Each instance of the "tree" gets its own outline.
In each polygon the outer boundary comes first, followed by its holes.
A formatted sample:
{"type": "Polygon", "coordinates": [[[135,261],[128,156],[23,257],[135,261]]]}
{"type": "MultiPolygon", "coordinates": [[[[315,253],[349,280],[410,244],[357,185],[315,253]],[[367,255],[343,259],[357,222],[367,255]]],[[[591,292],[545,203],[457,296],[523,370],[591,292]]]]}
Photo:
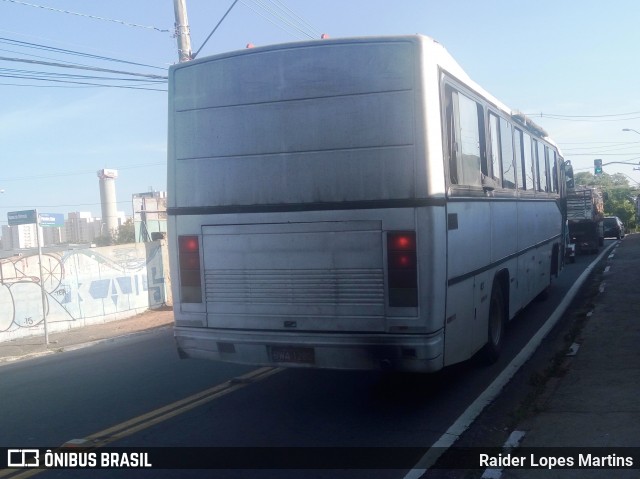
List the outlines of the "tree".
{"type": "Polygon", "coordinates": [[[115,235],[114,240],[114,244],[126,244],[135,242],[135,232],[133,219],[129,218],[125,222],[124,224],[120,225],[115,235]]]}
{"type": "Polygon", "coordinates": [[[98,246],[107,246],[117,244],[126,244],[135,242],[135,237],[134,224],[132,219],[127,219],[123,224],[119,226],[117,230],[113,231],[111,235],[104,234],[94,239],[94,243],[98,246]]]}
{"type": "Polygon", "coordinates": [[[610,216],[618,216],[628,229],[635,229],[636,225],[636,212],[635,199],[638,194],[637,189],[630,186],[627,178],[623,173],[618,173],[611,175],[604,173],[600,175],[596,176],[588,172],[581,172],[576,174],[574,178],[576,186],[597,186],[601,188],[604,193],[604,205],[605,215],[610,216]]]}
{"type": "Polygon", "coordinates": [[[588,172],[579,172],[574,177],[575,184],[585,186],[597,186],[601,188],[605,191],[611,188],[622,187],[631,189],[628,180],[624,174],[618,173],[611,175],[606,173],[596,176],[588,172]]]}

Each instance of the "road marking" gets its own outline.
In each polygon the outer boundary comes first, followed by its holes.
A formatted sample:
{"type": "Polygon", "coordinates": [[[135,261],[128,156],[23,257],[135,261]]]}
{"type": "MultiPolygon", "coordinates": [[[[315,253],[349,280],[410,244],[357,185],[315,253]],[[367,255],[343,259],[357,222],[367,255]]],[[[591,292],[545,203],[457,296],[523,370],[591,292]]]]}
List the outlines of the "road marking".
{"type": "Polygon", "coordinates": [[[575,282],[556,309],[532,338],[494,380],[454,422],[430,448],[412,469],[405,475],[404,479],[418,479],[432,467],[444,452],[450,448],[472,424],[480,414],[498,395],[505,386],[522,366],[533,354],[547,335],[560,319],[592,271],[599,262],[613,247],[615,243],[606,248],[585,270],[575,282]]]}
{"type": "MultiPolygon", "coordinates": [[[[524,437],[526,433],[523,431],[517,431],[512,431],[512,432],[503,446],[503,452],[508,453],[513,449],[519,447],[520,443],[524,437]]],[[[501,479],[504,468],[487,468],[482,475],[480,479],[501,479]]]]}
{"type": "Polygon", "coordinates": [[[577,353],[580,347],[580,344],[575,342],[574,341],[570,347],[567,353],[566,354],[567,357],[569,357],[577,355],[577,353]]]}
{"type": "MultiPolygon", "coordinates": [[[[229,380],[223,383],[152,411],[133,418],[101,431],[80,439],[72,439],[66,442],[62,447],[84,447],[93,449],[103,447],[113,442],[160,423],[214,400],[267,378],[284,370],[283,368],[264,367],[251,371],[244,375],[229,380]]],[[[7,469],[0,472],[0,478],[25,479],[48,470],[46,469],[7,469]]]]}
{"type": "Polygon", "coordinates": [[[112,427],[86,437],[85,439],[93,442],[96,447],[101,447],[127,436],[181,414],[213,400],[245,387],[253,383],[267,378],[284,370],[280,368],[264,367],[251,372],[186,398],[124,422],[112,427]]]}

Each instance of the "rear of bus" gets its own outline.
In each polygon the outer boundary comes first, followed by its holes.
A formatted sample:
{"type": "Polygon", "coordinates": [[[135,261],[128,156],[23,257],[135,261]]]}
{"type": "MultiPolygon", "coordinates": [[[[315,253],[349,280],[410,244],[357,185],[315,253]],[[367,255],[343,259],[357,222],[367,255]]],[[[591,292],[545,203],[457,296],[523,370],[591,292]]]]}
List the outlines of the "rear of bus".
{"type": "MultiPolygon", "coordinates": [[[[430,371],[442,368],[445,280],[445,249],[444,226],[442,151],[436,152],[437,174],[427,173],[427,87],[437,91],[437,72],[424,69],[425,48],[433,40],[416,36],[307,42],[244,50],[176,65],[170,69],[169,122],[169,228],[176,339],[180,357],[206,358],[248,364],[328,368],[430,371]]],[[[437,93],[430,108],[439,124],[437,93]]],[[[440,143],[439,127],[432,140],[440,143]]]]}

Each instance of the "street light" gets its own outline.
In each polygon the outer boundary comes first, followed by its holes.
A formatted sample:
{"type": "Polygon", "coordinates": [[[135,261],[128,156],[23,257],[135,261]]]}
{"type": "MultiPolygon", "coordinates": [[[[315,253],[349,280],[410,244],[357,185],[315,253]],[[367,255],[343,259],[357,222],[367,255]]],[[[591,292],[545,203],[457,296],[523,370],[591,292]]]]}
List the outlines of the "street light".
{"type": "Polygon", "coordinates": [[[638,131],[634,129],[625,128],[621,130],[624,131],[632,131],[640,135],[640,131],[639,133],[638,131]]]}

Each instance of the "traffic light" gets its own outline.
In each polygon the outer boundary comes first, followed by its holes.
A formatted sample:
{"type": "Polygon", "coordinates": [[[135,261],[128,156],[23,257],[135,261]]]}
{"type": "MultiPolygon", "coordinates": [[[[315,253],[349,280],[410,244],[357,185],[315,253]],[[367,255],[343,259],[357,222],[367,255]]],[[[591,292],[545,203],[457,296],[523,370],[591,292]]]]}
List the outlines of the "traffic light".
{"type": "Polygon", "coordinates": [[[601,175],[603,172],[602,164],[602,160],[600,159],[595,159],[594,162],[594,174],[597,175],[601,175]]]}

